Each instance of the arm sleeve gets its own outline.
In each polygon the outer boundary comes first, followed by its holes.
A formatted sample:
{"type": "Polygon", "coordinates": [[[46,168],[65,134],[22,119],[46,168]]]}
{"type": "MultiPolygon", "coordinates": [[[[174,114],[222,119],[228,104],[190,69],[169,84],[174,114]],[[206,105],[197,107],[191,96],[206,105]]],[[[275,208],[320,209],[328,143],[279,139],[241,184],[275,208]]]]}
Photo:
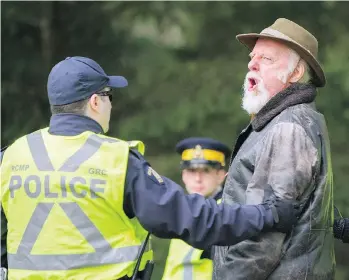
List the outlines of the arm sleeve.
{"type": "MultiPolygon", "coordinates": [[[[7,268],[8,267],[7,260],[7,220],[2,207],[1,205],[1,267],[7,268]]],[[[0,164],[1,164],[4,152],[7,147],[6,147],[2,149],[1,148],[0,157],[0,164]]]]}
{"type": "Polygon", "coordinates": [[[214,199],[206,199],[202,196],[196,194],[186,195],[181,187],[167,178],[157,174],[143,158],[141,155],[135,152],[131,152],[129,157],[128,170],[125,185],[124,209],[129,218],[136,216],[143,227],[151,233],[160,238],[176,238],[181,239],[194,247],[201,249],[209,248],[213,245],[231,245],[252,237],[257,235],[262,231],[272,228],[273,224],[273,218],[270,209],[266,210],[263,206],[259,205],[242,206],[237,204],[232,206],[222,204],[218,205],[214,199]]]}
{"type": "MultiPolygon", "coordinates": [[[[262,186],[270,185],[277,196],[289,199],[298,199],[311,184],[318,160],[318,152],[313,143],[302,127],[296,124],[288,123],[280,123],[275,126],[266,136],[263,141],[263,147],[257,157],[254,173],[246,191],[246,204],[256,204],[261,202],[265,195],[264,191],[262,186]]],[[[277,232],[270,232],[252,240],[247,240],[229,248],[228,255],[229,261],[225,264],[231,267],[234,274],[240,276],[235,279],[251,279],[258,280],[266,279],[280,259],[282,252],[282,246],[285,238],[285,234],[277,232]]]]}
{"type": "Polygon", "coordinates": [[[7,220],[5,215],[4,214],[2,207],[1,208],[1,267],[7,268],[8,267],[7,260],[7,246],[6,242],[7,236],[7,220]]]}

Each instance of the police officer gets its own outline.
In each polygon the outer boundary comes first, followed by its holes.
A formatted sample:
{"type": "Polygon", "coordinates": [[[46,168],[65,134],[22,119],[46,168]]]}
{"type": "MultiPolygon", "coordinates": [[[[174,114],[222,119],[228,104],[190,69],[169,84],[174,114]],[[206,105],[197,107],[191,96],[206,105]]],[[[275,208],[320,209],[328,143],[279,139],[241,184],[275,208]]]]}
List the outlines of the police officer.
{"type": "MultiPolygon", "coordinates": [[[[220,201],[222,194],[222,185],[226,173],[225,169],[226,159],[230,157],[231,151],[227,146],[220,142],[210,138],[192,137],[180,141],[176,146],[176,150],[181,156],[182,180],[188,193],[198,193],[205,197],[209,197],[220,201]]],[[[191,246],[179,239],[172,239],[170,245],[167,259],[162,280],[207,280],[212,279],[213,266],[212,262],[209,258],[209,251],[200,250],[191,246]]]]}
{"type": "MultiPolygon", "coordinates": [[[[55,65],[49,74],[47,88],[52,115],[49,126],[19,138],[3,152],[1,171],[2,241],[5,246],[2,250],[2,267],[8,267],[9,279],[129,279],[135,266],[141,246],[149,232],[160,238],[178,238],[197,248],[203,249],[215,245],[230,245],[255,236],[264,231],[275,231],[288,232],[296,221],[298,213],[293,202],[274,199],[259,205],[239,206],[217,205],[215,199],[207,199],[197,194],[186,195],[180,186],[156,173],[143,157],[144,147],[143,142],[133,141],[128,142],[103,135],[108,131],[113,97],[112,89],[127,86],[127,80],[120,76],[108,76],[97,62],[85,57],[69,57],[55,65]]],[[[152,257],[152,250],[146,250],[139,267],[140,272],[152,257]]]]}

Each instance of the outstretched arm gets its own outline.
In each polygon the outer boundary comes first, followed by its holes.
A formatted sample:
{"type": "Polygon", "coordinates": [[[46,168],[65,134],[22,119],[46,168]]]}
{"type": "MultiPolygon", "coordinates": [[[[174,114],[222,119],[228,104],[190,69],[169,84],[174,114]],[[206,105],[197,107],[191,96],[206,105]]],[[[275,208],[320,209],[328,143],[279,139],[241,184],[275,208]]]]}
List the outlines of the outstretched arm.
{"type": "MultiPolygon", "coordinates": [[[[218,205],[214,199],[206,199],[202,196],[197,194],[186,195],[181,187],[167,178],[159,176],[140,155],[132,151],[129,158],[128,171],[126,180],[124,209],[127,215],[131,218],[136,216],[144,228],[156,236],[162,238],[176,238],[181,239],[194,247],[201,249],[209,248],[213,245],[230,245],[235,244],[249,238],[256,236],[263,231],[271,230],[274,225],[273,214],[268,205],[248,205],[243,206],[238,204],[231,206],[222,204],[218,205]]],[[[293,207],[289,213],[289,222],[292,226],[293,220],[293,207]]]]}

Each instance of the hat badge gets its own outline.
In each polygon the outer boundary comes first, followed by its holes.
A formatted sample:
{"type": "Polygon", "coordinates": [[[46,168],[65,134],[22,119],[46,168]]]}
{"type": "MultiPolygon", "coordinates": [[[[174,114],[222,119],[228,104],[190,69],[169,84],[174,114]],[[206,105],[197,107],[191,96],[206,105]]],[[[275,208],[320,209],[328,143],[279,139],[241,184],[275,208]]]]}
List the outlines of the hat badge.
{"type": "Polygon", "coordinates": [[[196,159],[204,159],[204,153],[202,147],[200,145],[196,145],[195,147],[194,154],[193,158],[196,159]]]}

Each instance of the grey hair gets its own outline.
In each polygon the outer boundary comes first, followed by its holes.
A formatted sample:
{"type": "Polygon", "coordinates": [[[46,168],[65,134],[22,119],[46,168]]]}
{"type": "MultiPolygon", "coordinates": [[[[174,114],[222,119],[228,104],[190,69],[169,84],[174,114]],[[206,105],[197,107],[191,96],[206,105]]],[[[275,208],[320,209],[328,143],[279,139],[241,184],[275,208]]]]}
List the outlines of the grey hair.
{"type": "Polygon", "coordinates": [[[298,82],[299,83],[304,83],[302,84],[309,83],[311,79],[311,75],[309,66],[307,62],[303,59],[301,59],[298,53],[292,49],[289,48],[290,55],[290,59],[288,67],[289,74],[290,74],[296,69],[297,65],[303,65],[305,69],[303,76],[302,76],[298,82]]]}
{"type": "Polygon", "coordinates": [[[312,78],[310,68],[308,64],[305,60],[301,59],[299,63],[302,63],[304,66],[305,70],[303,75],[298,82],[301,83],[306,84],[304,83],[308,83],[310,82],[312,78]]]}

